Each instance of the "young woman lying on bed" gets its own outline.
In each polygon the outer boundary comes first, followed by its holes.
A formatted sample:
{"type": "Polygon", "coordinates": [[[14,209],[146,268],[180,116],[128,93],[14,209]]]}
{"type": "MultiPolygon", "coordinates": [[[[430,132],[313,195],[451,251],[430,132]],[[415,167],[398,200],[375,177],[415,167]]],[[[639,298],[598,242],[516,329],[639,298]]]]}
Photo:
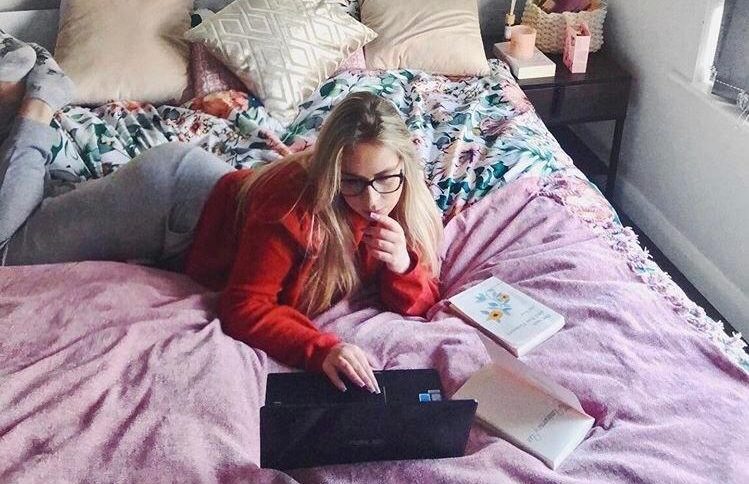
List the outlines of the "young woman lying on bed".
{"type": "Polygon", "coordinates": [[[439,298],[436,277],[439,272],[438,247],[442,234],[441,218],[426,185],[404,122],[389,102],[368,93],[352,93],[331,112],[312,151],[298,153],[260,169],[236,171],[206,151],[186,144],[171,143],[151,148],[108,177],[75,184],[61,184],[51,179],[45,166],[57,134],[49,125],[54,112],[71,101],[74,85],[42,47],[21,42],[0,32],[0,121],[10,128],[0,151],[0,249],[4,265],[93,260],[140,261],[182,271],[213,290],[221,291],[218,313],[226,333],[289,365],[324,372],[339,389],[346,390],[338,372],[373,392],[379,390],[366,354],[357,346],[341,342],[337,336],[320,332],[309,319],[365,283],[378,283],[382,301],[390,310],[409,315],[421,315],[439,298]]]}

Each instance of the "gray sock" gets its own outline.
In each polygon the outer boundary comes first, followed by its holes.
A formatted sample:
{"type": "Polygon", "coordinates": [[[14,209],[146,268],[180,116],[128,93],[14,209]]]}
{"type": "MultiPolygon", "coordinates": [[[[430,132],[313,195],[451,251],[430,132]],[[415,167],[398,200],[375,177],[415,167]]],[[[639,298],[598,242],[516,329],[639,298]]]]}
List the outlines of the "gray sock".
{"type": "Polygon", "coordinates": [[[40,99],[56,111],[71,102],[74,96],[75,87],[72,81],[62,70],[47,50],[37,44],[29,43],[36,52],[36,63],[27,76],[26,85],[26,97],[40,99]]]}
{"type": "Polygon", "coordinates": [[[9,82],[16,82],[24,78],[33,67],[36,59],[36,54],[31,46],[18,40],[12,36],[7,34],[0,30],[0,81],[9,82]]]}

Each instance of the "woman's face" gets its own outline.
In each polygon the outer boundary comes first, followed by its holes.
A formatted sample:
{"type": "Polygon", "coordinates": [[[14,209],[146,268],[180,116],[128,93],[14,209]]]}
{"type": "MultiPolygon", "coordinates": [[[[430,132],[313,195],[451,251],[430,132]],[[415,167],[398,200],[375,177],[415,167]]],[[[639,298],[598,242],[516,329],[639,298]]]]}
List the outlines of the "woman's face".
{"type": "Polygon", "coordinates": [[[343,154],[341,180],[341,195],[348,205],[361,216],[369,219],[372,212],[382,215],[389,215],[399,201],[403,188],[403,164],[396,153],[391,149],[379,143],[373,142],[362,142],[355,145],[350,149],[345,150],[343,154]],[[358,195],[354,194],[362,190],[358,195]]]}

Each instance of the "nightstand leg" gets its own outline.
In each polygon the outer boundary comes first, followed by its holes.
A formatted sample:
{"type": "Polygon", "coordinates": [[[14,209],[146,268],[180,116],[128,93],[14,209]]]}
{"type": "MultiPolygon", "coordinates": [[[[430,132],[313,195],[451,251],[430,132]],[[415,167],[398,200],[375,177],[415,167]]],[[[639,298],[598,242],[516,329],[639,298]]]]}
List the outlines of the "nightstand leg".
{"type": "Polygon", "coordinates": [[[605,194],[607,198],[613,197],[615,182],[619,159],[622,138],[625,118],[618,118],[616,121],[610,154],[606,185],[605,190],[605,194]]]}

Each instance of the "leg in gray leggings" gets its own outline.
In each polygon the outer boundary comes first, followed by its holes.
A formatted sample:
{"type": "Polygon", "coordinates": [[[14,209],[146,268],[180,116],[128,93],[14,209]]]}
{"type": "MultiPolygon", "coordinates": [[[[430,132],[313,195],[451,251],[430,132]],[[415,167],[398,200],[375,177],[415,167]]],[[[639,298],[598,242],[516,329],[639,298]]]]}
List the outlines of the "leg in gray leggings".
{"type": "MultiPolygon", "coordinates": [[[[56,196],[45,198],[9,241],[5,265],[33,264],[91,260],[136,261],[179,270],[186,250],[189,246],[204,203],[218,179],[234,169],[199,147],[181,143],[169,143],[149,149],[109,176],[76,184],[74,189],[56,196]]],[[[31,149],[32,139],[16,139],[14,145],[14,154],[25,159],[15,161],[43,167],[49,153],[39,149],[38,145],[31,149]]],[[[51,127],[37,123],[41,138],[49,140],[51,127]]]]}

